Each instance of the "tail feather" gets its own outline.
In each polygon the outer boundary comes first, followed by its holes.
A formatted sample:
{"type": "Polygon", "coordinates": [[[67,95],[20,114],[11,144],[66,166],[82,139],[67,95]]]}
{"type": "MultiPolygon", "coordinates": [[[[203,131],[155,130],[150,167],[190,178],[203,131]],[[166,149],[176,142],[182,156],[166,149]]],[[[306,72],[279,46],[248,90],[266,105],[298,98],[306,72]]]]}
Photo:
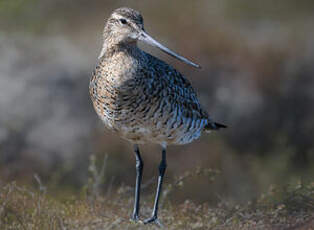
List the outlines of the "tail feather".
{"type": "Polygon", "coordinates": [[[205,126],[205,130],[209,131],[210,130],[218,130],[222,128],[227,128],[227,126],[223,124],[215,122],[211,122],[205,126]]]}

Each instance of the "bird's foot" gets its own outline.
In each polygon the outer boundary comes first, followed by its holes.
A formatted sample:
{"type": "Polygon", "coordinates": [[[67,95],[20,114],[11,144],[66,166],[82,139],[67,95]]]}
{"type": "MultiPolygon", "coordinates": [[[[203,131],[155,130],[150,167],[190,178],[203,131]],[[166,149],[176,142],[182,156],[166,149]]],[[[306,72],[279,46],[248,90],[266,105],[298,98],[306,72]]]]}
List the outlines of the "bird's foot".
{"type": "Polygon", "coordinates": [[[152,217],[145,220],[144,219],[144,224],[154,223],[155,224],[160,227],[163,227],[162,223],[161,223],[157,217],[158,216],[152,216],[152,217]]]}
{"type": "Polygon", "coordinates": [[[133,214],[130,220],[133,222],[138,223],[140,220],[138,214],[133,214]]]}

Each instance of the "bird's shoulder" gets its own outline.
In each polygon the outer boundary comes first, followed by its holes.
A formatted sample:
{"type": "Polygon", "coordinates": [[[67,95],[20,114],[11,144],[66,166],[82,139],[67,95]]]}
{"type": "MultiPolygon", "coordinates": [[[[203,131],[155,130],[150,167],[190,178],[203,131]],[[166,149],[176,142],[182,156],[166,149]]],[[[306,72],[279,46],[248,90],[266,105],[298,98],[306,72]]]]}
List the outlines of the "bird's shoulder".
{"type": "Polygon", "coordinates": [[[208,118],[208,114],[204,108],[200,104],[196,93],[189,80],[173,67],[165,62],[147,53],[146,54],[148,59],[146,67],[144,71],[147,79],[150,79],[151,87],[155,88],[159,87],[162,92],[162,96],[167,98],[171,103],[177,103],[185,111],[190,114],[192,112],[197,113],[199,118],[208,118]]]}
{"type": "Polygon", "coordinates": [[[151,78],[157,82],[159,82],[166,85],[168,89],[172,89],[175,93],[179,93],[178,91],[182,90],[184,91],[186,96],[192,97],[195,96],[196,98],[196,93],[193,88],[189,80],[173,67],[165,62],[147,53],[145,53],[147,57],[147,63],[146,67],[144,71],[147,78],[151,78]]]}

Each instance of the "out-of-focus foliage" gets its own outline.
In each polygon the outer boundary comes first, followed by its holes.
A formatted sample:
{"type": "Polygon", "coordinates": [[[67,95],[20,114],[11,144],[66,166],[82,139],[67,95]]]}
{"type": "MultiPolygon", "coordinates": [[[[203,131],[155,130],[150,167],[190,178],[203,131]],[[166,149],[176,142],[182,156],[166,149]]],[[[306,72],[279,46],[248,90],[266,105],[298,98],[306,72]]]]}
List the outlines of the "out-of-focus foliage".
{"type": "MultiPolygon", "coordinates": [[[[281,184],[312,181],[314,177],[314,146],[313,142],[314,126],[314,2],[308,0],[252,1],[246,0],[152,1],[22,0],[0,0],[0,180],[6,182],[14,180],[24,184],[32,184],[34,172],[39,174],[45,183],[57,196],[78,191],[88,183],[88,171],[90,154],[95,154],[95,166],[101,165],[105,154],[109,156],[99,191],[105,193],[108,187],[115,188],[133,186],[135,177],[134,160],[131,146],[118,137],[107,132],[98,120],[89,100],[88,89],[89,78],[96,63],[101,44],[101,37],[104,21],[113,9],[122,6],[129,6],[141,11],[144,17],[146,30],[154,37],[169,47],[201,64],[202,70],[195,70],[170,58],[149,47],[143,48],[172,64],[189,79],[198,93],[201,102],[215,120],[225,123],[230,127],[226,130],[208,135],[189,145],[169,148],[166,183],[175,181],[187,171],[192,171],[196,168],[210,168],[220,172],[212,183],[208,175],[200,175],[184,183],[181,189],[174,189],[169,194],[169,199],[179,203],[187,199],[199,202],[219,203],[218,194],[231,203],[244,202],[257,197],[272,184],[281,184]]],[[[160,148],[155,146],[142,146],[144,162],[144,183],[156,176],[158,163],[160,159],[160,148]]],[[[148,186],[149,194],[155,186],[148,186]]]]}

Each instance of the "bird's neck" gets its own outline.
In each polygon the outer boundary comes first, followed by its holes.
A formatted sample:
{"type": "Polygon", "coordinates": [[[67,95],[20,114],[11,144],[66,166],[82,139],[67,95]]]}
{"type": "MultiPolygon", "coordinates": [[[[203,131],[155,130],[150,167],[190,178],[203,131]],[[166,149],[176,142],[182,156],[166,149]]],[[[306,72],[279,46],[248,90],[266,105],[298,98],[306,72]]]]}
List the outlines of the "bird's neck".
{"type": "Polygon", "coordinates": [[[138,49],[137,44],[137,42],[135,41],[129,42],[131,41],[125,42],[120,42],[114,43],[105,39],[103,44],[101,52],[98,58],[100,59],[104,57],[108,57],[112,56],[116,53],[121,52],[134,53],[138,49]]]}

